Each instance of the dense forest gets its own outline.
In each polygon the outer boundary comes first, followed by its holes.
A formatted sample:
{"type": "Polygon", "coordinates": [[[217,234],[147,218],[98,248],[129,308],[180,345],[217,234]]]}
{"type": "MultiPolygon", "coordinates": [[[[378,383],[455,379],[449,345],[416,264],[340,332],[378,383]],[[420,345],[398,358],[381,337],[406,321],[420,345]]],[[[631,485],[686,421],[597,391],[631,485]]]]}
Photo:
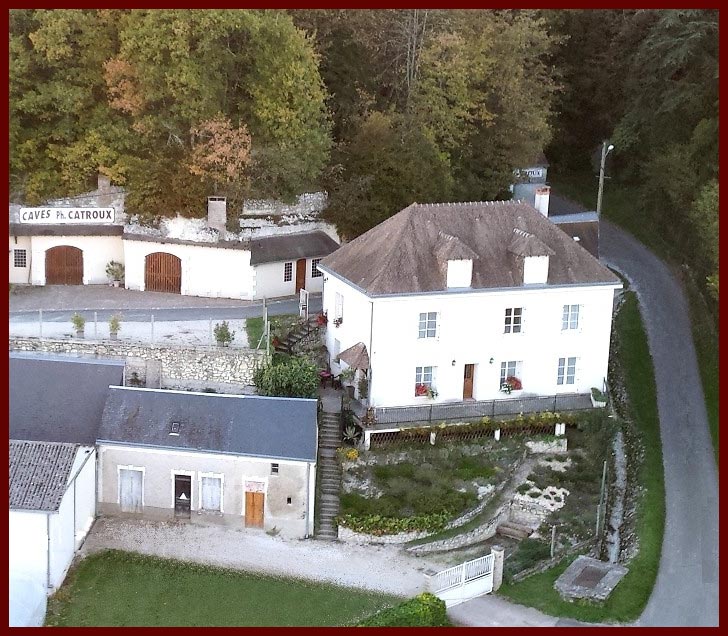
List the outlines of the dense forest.
{"type": "Polygon", "coordinates": [[[235,202],[247,197],[276,197],[288,200],[304,191],[323,188],[331,194],[328,214],[345,237],[355,237],[412,202],[507,198],[512,172],[545,150],[553,175],[592,172],[594,152],[606,138],[616,145],[610,159],[610,176],[633,190],[637,209],[692,266],[717,298],[718,232],[718,13],[706,10],[411,10],[15,10],[10,13],[10,190],[12,199],[32,203],[92,189],[97,171],[128,189],[127,210],[149,219],[161,215],[203,216],[205,196],[222,193],[235,202]]]}

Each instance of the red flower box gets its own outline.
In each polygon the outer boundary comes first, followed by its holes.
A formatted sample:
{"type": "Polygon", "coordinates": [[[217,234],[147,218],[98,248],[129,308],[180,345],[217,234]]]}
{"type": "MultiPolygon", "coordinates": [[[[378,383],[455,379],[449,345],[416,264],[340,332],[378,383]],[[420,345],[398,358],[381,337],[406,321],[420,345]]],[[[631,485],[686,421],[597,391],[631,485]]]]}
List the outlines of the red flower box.
{"type": "Polygon", "coordinates": [[[522,385],[521,380],[514,376],[508,376],[504,382],[509,385],[512,390],[522,390],[522,385]]]}
{"type": "Polygon", "coordinates": [[[415,387],[415,396],[418,397],[423,396],[427,396],[428,394],[428,386],[425,384],[416,384],[415,387]]]}

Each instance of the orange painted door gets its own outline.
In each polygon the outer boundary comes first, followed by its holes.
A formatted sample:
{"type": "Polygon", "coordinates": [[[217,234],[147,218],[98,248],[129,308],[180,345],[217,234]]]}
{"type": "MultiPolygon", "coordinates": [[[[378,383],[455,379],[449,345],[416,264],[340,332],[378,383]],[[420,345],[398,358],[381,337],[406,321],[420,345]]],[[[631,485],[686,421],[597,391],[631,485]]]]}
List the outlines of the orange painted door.
{"type": "Polygon", "coordinates": [[[306,273],[306,259],[299,259],[296,263],[296,288],[295,293],[297,294],[301,289],[305,289],[306,273]]]}
{"type": "Polygon", "coordinates": [[[264,504],[264,493],[260,492],[245,492],[245,523],[246,527],[250,527],[263,528],[264,504]]]}
{"type": "Polygon", "coordinates": [[[466,364],[464,368],[463,399],[473,399],[473,394],[474,364],[466,364]]]}

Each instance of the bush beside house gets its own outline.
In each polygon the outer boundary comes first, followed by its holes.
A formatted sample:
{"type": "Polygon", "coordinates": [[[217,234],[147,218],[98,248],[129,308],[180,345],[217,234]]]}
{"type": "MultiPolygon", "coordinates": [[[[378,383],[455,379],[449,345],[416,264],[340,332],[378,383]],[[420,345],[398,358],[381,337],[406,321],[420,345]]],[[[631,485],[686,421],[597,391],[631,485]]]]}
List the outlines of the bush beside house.
{"type": "Polygon", "coordinates": [[[423,593],[394,607],[383,610],[360,622],[356,626],[367,627],[429,627],[452,626],[446,614],[446,603],[430,593],[423,593]]]}
{"type": "Polygon", "coordinates": [[[291,357],[277,364],[271,364],[258,368],[255,372],[253,378],[254,383],[258,390],[259,395],[268,396],[289,397],[316,398],[320,380],[316,366],[304,358],[291,357]]]}

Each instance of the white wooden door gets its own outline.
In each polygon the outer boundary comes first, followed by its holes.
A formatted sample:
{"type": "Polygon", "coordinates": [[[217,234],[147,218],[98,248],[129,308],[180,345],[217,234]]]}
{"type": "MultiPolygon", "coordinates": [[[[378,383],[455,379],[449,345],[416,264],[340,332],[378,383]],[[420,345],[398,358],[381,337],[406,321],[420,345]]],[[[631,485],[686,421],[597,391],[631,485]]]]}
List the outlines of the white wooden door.
{"type": "Polygon", "coordinates": [[[119,469],[119,501],[122,512],[142,512],[142,501],[143,475],[142,471],[133,469],[119,469]]]}

